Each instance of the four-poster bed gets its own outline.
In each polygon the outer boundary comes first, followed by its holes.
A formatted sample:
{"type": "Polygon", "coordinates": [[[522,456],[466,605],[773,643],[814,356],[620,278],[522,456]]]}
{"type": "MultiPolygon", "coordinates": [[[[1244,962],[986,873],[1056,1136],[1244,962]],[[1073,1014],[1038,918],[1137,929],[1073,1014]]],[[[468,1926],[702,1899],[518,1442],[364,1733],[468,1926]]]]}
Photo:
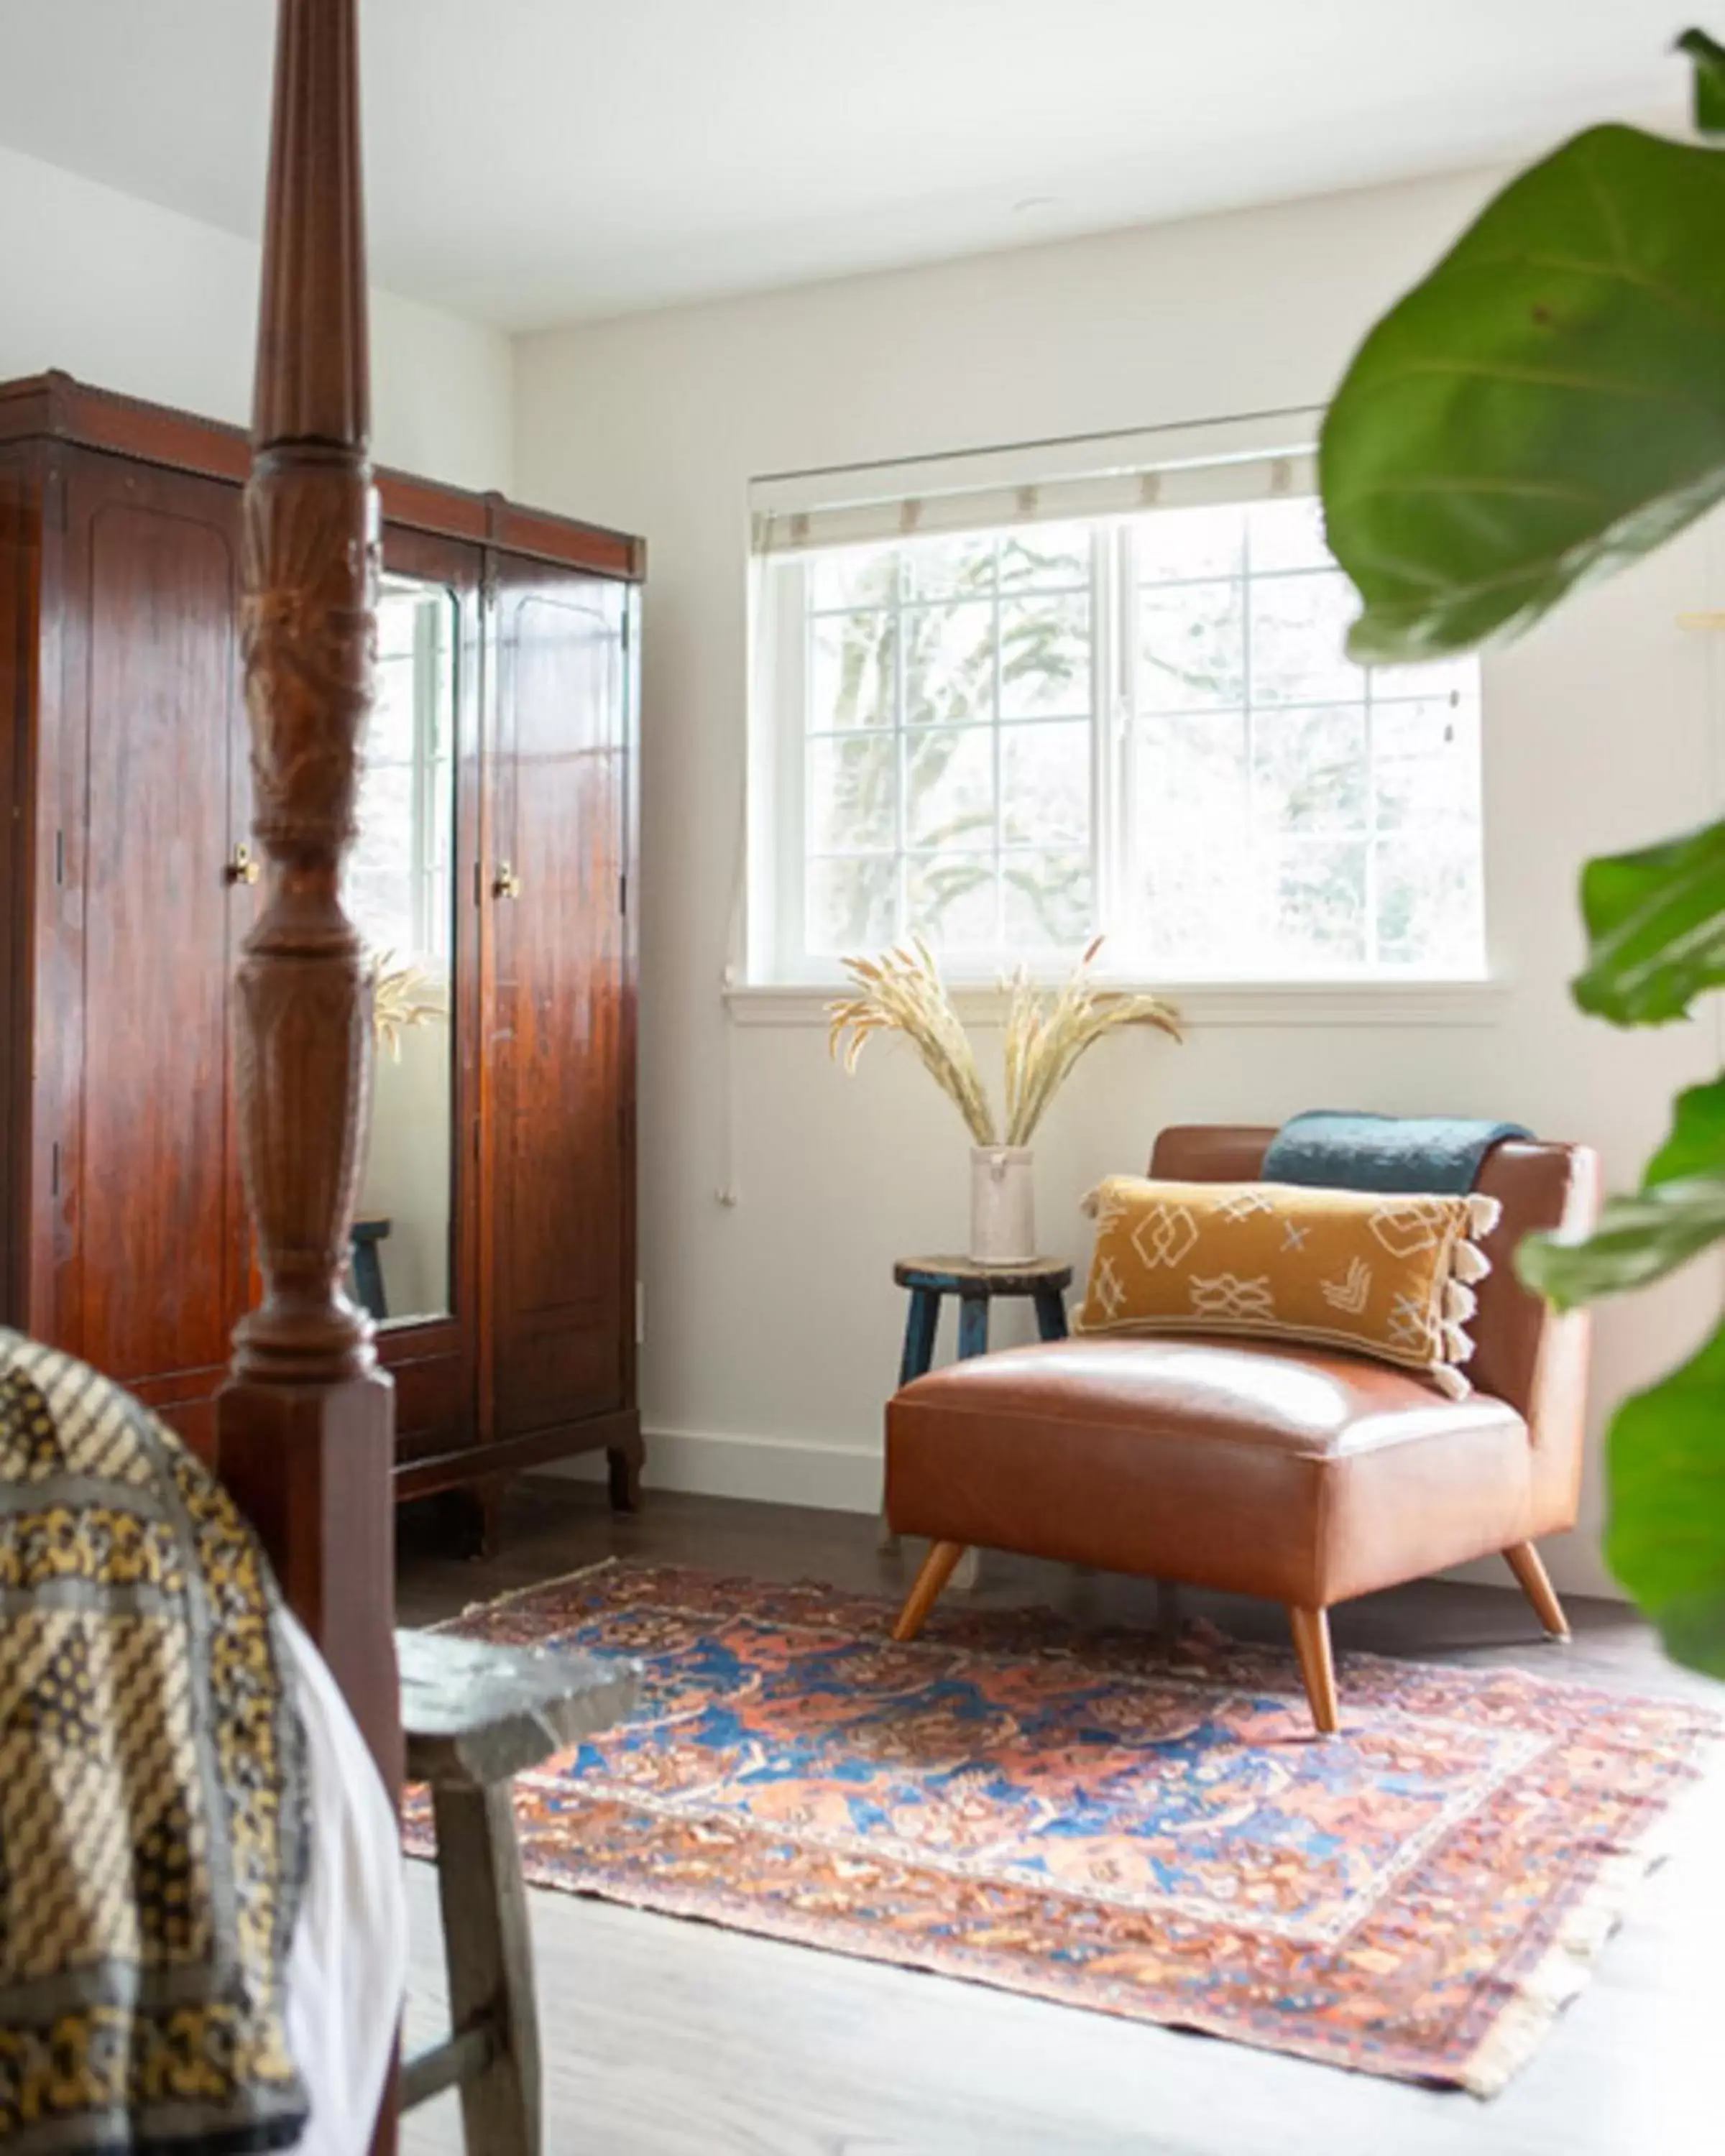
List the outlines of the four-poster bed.
{"type": "MultiPolygon", "coordinates": [[[[252,436],[48,374],[0,387],[0,696],[13,715],[0,772],[0,1556],[8,1573],[7,1892],[0,1895],[0,2138],[52,2119],[53,2146],[284,2147],[309,2117],[307,2156],[358,2156],[390,2069],[406,1954],[397,1804],[405,1758],[433,1789],[454,2029],[398,2074],[403,2102],[459,2085],[470,2147],[526,2156],[538,2145],[531,1977],[509,1781],[531,1758],[626,1706],[634,1678],[619,1666],[403,1636],[406,1717],[393,1630],[394,1500],[457,1487],[491,1502],[506,1476],[571,1450],[608,1451],[614,1503],[633,1505],[641,1458],[634,1358],[634,588],[644,569],[639,541],[400,475],[372,472],[355,0],[280,0],[252,436]],[[443,1019],[413,1081],[391,1087],[367,1173],[374,1050],[391,981],[420,975],[443,1019]],[[344,1292],[361,1199],[374,1240],[394,1226],[404,1309],[344,1292]],[[58,1834],[22,1865],[39,1785],[58,1834]],[[396,972],[378,919],[413,929],[396,972]],[[372,712],[381,613],[388,692],[372,712]]],[[[374,2146],[393,2146],[397,2081],[389,2082],[374,2146]]]]}
{"type": "MultiPolygon", "coordinates": [[[[329,1664],[389,1790],[399,1789],[403,1759],[393,1621],[393,1383],[377,1367],[370,1322],[341,1287],[366,1136],[372,1034],[362,947],[341,904],[341,860],[353,838],[359,742],[370,702],[378,576],[378,506],[369,470],[369,374],[356,0],[280,0],[254,420],[254,461],[244,503],[244,648],[264,901],[239,968],[237,1071],[240,1147],[264,1296],[237,1331],[232,1376],[218,1404],[218,1471],[262,1537],[290,1604],[329,1664]]],[[[373,2147],[386,2156],[395,2140],[393,2090],[386,2095],[373,2147]]]]}

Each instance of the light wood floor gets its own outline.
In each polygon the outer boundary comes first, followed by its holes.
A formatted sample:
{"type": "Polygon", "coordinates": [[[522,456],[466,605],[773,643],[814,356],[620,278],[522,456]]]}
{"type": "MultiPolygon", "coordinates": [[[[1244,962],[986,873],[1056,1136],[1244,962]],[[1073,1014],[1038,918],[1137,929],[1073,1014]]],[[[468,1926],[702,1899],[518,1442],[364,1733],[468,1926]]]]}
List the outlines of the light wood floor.
{"type": "MultiPolygon", "coordinates": [[[[1238,2046],[547,1892],[531,1894],[546,2061],[546,2156],[1279,2156],[1296,2150],[1345,2156],[1722,2156],[1725,2133],[1725,1781],[1716,1775],[1685,1811],[1671,1859],[1651,1881],[1584,1991],[1529,2066],[1494,2102],[1406,2087],[1238,2046]]],[[[652,1493],[639,1519],[614,1522],[596,1488],[538,1481],[514,1494],[496,1558],[471,1563],[438,1554],[429,1519],[405,1522],[401,1598],[403,1622],[428,1623],[499,1592],[616,1554],[896,1593],[904,1579],[897,1562],[875,1554],[872,1522],[858,1517],[652,1493]]],[[[1368,1599],[1335,1614],[1337,1645],[1477,1664],[1507,1662],[1639,1689],[1687,1689],[1633,1615],[1608,1603],[1572,1604],[1573,1645],[1543,1644],[1519,1594],[1430,1583],[1368,1599]]],[[[1051,1602],[1103,1617],[1153,1617],[1147,1587],[997,1556],[986,1560],[981,1599],[1051,1602]]],[[[409,1866],[415,1936],[410,2035],[434,2034],[443,2001],[433,1876],[409,1866]]],[[[403,2156],[453,2156],[461,2147],[457,2107],[446,2097],[408,2121],[403,2156]]],[[[1188,1601],[1238,1635],[1279,1636],[1280,1614],[1251,1604],[1193,1595],[1188,1601]]]]}

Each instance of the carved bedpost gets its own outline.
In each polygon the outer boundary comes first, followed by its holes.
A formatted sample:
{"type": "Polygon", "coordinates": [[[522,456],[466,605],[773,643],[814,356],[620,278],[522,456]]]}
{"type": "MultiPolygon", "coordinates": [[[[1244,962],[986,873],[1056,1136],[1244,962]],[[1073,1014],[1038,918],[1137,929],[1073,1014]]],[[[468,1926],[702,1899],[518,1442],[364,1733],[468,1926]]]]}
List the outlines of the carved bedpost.
{"type": "Polygon", "coordinates": [[[378,552],[378,511],[370,471],[367,303],[359,138],[356,0],[280,0],[250,478],[244,500],[244,631],[256,834],[264,865],[261,911],[245,942],[236,988],[236,1065],[241,1151],[264,1296],[236,1330],[232,1370],[218,1407],[219,1471],[264,1535],[292,1606],[322,1648],[392,1787],[402,1764],[393,1638],[393,1386],[377,1365],[369,1319],[343,1293],[343,1273],[370,1109],[371,998],[359,940],[341,904],[341,865],[352,838],[360,740],[371,703],[378,552]]]}

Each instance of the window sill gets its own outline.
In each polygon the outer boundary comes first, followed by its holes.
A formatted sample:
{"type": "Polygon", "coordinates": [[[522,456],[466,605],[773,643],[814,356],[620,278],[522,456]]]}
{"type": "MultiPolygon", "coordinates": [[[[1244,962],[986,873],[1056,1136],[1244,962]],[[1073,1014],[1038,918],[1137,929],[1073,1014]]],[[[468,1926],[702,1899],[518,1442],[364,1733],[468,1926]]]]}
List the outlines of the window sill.
{"type": "MultiPolygon", "coordinates": [[[[1414,982],[1392,980],[1176,984],[1154,984],[1178,1012],[1190,1031],[1255,1027],[1491,1027],[1505,1016],[1512,986],[1505,978],[1485,980],[1414,982]]],[[[845,992],[837,984],[731,983],[722,992],[731,1020],[739,1026],[781,1028],[827,1025],[827,1004],[845,992]]],[[[1004,1022],[1006,995],[993,985],[957,986],[952,998],[962,1019],[986,1027],[1004,1022]]],[[[1103,981],[1104,988],[1132,988],[1137,983],[1103,981]]]]}

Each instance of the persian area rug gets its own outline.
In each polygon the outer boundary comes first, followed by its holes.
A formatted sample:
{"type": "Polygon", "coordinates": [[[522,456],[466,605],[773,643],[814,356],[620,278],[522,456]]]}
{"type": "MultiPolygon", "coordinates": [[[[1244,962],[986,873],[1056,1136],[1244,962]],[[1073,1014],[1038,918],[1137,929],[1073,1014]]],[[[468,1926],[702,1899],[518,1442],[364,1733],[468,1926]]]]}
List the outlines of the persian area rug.
{"type": "MultiPolygon", "coordinates": [[[[639,1658],[648,1674],[635,1717],[517,1783],[524,1866],[534,1882],[1407,2079],[1492,2094],[1528,2054],[1588,1969],[1656,1850],[1657,1830],[1717,1727],[1692,1707],[1617,1696],[1521,1674],[1343,1658],[1343,1736],[1314,1738],[1292,1657],[1199,1632],[1168,1660],[1147,1633],[1082,1630],[1045,1609],[999,1613],[940,1608],[918,1643],[892,1645],[888,1604],[813,1584],[786,1586],[612,1563],[471,1612],[452,1630],[503,1643],[564,1643],[639,1658]]],[[[430,1852],[422,1795],[408,1805],[409,1851],[430,1852]]]]}

